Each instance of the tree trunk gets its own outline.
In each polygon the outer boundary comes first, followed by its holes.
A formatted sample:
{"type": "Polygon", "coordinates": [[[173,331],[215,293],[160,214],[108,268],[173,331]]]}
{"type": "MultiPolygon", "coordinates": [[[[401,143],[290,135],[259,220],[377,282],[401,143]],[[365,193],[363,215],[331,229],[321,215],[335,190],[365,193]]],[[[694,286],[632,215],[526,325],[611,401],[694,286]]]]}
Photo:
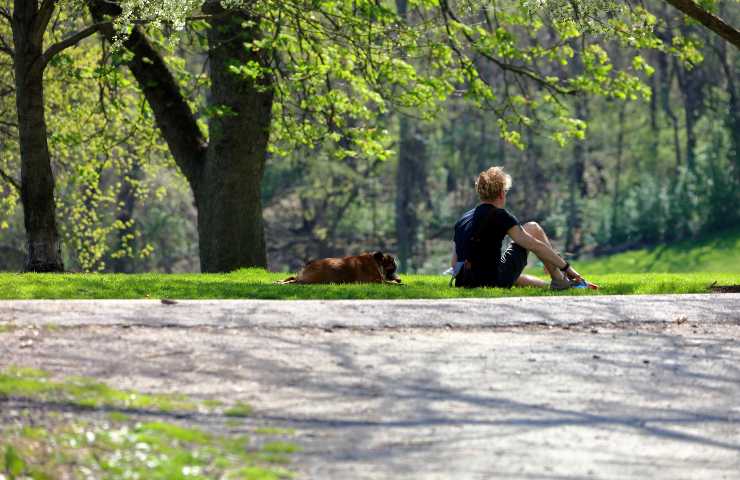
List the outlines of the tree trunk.
{"type": "Polygon", "coordinates": [[[624,145],[625,116],[626,110],[626,102],[622,102],[619,112],[618,119],[618,124],[617,147],[612,207],[611,236],[613,242],[618,243],[622,241],[621,234],[621,207],[620,184],[622,169],[622,161],[624,145]]]}
{"type": "MultiPolygon", "coordinates": [[[[140,180],[142,175],[141,168],[139,162],[135,158],[130,172],[121,175],[121,188],[118,193],[116,199],[116,203],[121,206],[121,210],[117,216],[117,220],[127,226],[117,232],[118,242],[119,247],[123,248],[133,243],[133,239],[129,237],[134,234],[135,230],[132,223],[134,210],[136,205],[136,193],[132,181],[140,180]]],[[[128,255],[112,259],[111,264],[113,272],[118,273],[133,273],[135,269],[134,260],[128,255]]]]}
{"type": "Polygon", "coordinates": [[[44,111],[43,68],[31,68],[42,56],[43,41],[41,35],[35,35],[33,27],[38,8],[38,1],[16,0],[12,24],[15,53],[14,63],[15,71],[16,99],[21,160],[21,198],[23,207],[28,251],[24,267],[25,271],[46,272],[60,272],[64,270],[61,252],[61,244],[56,224],[54,193],[54,180],[51,168],[44,111]]]}
{"type": "Polygon", "coordinates": [[[539,207],[544,198],[547,194],[547,190],[546,178],[538,161],[544,157],[541,144],[537,142],[536,133],[530,128],[526,128],[526,137],[527,147],[523,153],[524,157],[523,162],[520,162],[520,168],[517,177],[517,188],[513,191],[519,190],[523,190],[522,194],[517,195],[521,201],[522,211],[522,215],[521,220],[539,218],[539,207]]]}
{"type": "MultiPolygon", "coordinates": [[[[206,162],[194,194],[198,211],[198,225],[201,268],[203,272],[223,272],[242,267],[267,267],[260,188],[267,153],[273,99],[272,78],[266,75],[256,80],[243,78],[229,71],[229,65],[235,62],[241,65],[254,61],[265,67],[268,62],[263,53],[254,53],[243,45],[259,38],[257,27],[243,27],[242,23],[251,20],[246,14],[233,14],[215,17],[208,32],[211,85],[210,105],[228,107],[225,115],[212,117],[209,128],[210,136],[206,162]]],[[[221,6],[217,3],[208,6],[207,13],[221,13],[221,6]]]]}
{"type": "MultiPolygon", "coordinates": [[[[650,128],[652,132],[649,145],[651,163],[655,161],[658,157],[659,143],[658,111],[658,88],[656,75],[652,75],[649,79],[651,94],[649,106],[650,112],[650,128]]],[[[638,158],[635,163],[635,167],[639,169],[642,163],[638,158]]]]}
{"type": "Polygon", "coordinates": [[[731,149],[730,153],[730,157],[734,172],[734,178],[737,184],[740,185],[740,101],[735,81],[737,68],[733,65],[728,57],[726,49],[722,42],[718,42],[716,51],[723,69],[726,78],[729,101],[728,109],[725,121],[730,132],[731,149]]]}
{"type": "Polygon", "coordinates": [[[659,52],[658,57],[658,67],[661,77],[660,85],[661,99],[661,103],[664,111],[671,123],[673,130],[673,138],[676,168],[677,173],[682,163],[682,156],[679,135],[679,128],[678,119],[671,107],[671,101],[670,96],[673,77],[671,73],[676,71],[670,67],[668,63],[668,55],[659,52]]]}
{"type": "MultiPolygon", "coordinates": [[[[695,171],[696,165],[696,148],[697,144],[696,131],[696,125],[701,115],[703,108],[703,87],[705,83],[702,73],[701,67],[696,67],[688,69],[679,64],[674,57],[674,67],[676,70],[679,87],[683,98],[686,138],[686,165],[689,171],[695,171]]],[[[690,33],[689,28],[682,28],[682,33],[688,37],[690,33]]]]}
{"type": "MultiPolygon", "coordinates": [[[[586,159],[584,142],[574,138],[573,151],[573,159],[570,170],[570,180],[567,224],[568,229],[566,237],[566,248],[568,252],[577,254],[582,247],[582,224],[581,201],[587,192],[584,177],[586,159]]],[[[575,110],[577,118],[586,120],[586,100],[582,97],[578,97],[575,102],[576,104],[575,110]]]]}
{"type": "Polygon", "coordinates": [[[686,162],[688,170],[692,172],[695,171],[696,159],[696,141],[695,125],[697,118],[694,100],[694,93],[690,93],[692,89],[690,88],[685,91],[684,102],[684,106],[686,138],[686,162]]]}
{"type": "Polygon", "coordinates": [[[399,156],[396,177],[396,216],[395,221],[398,244],[399,270],[407,273],[414,252],[419,223],[417,211],[417,207],[423,198],[426,181],[426,145],[423,132],[418,123],[411,119],[401,116],[400,124],[399,156]]]}
{"type": "MultiPolygon", "coordinates": [[[[416,249],[416,238],[419,227],[419,222],[417,209],[426,192],[426,174],[427,152],[423,129],[419,123],[413,119],[401,115],[399,130],[399,156],[396,177],[396,199],[395,222],[398,244],[399,272],[407,272],[416,249]]],[[[407,0],[395,0],[399,16],[405,19],[408,17],[407,6],[407,0]]]]}
{"type": "MultiPolygon", "coordinates": [[[[266,52],[250,52],[243,45],[260,37],[258,27],[243,27],[242,23],[254,20],[245,13],[234,12],[224,16],[220,2],[210,1],[203,7],[206,14],[215,14],[208,32],[211,85],[209,105],[221,107],[222,115],[211,118],[209,128],[210,138],[207,144],[181,91],[162,58],[139,28],[135,28],[124,46],[135,55],[128,64],[154,113],[159,127],[178,166],[188,181],[193,192],[198,215],[198,233],[201,272],[225,272],[246,267],[267,267],[260,189],[269,138],[273,97],[272,78],[267,75],[256,80],[243,78],[228,69],[232,63],[243,65],[252,60],[267,66],[266,52]]],[[[89,3],[96,21],[102,21],[104,15],[117,16],[121,10],[114,4],[98,0],[89,3]]],[[[110,40],[114,32],[109,28],[103,30],[110,40]]]]}

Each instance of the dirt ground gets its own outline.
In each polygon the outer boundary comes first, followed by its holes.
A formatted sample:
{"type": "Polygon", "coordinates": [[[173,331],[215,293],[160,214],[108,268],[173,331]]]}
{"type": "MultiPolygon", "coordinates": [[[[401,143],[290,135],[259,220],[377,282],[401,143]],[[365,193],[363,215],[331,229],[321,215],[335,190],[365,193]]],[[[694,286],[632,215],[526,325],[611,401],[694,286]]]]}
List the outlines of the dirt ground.
{"type": "MultiPolygon", "coordinates": [[[[555,325],[536,323],[480,328],[441,324],[437,327],[292,327],[181,325],[171,321],[155,326],[114,323],[50,327],[23,321],[17,310],[0,335],[0,369],[12,365],[42,368],[60,377],[85,374],[120,388],[159,393],[181,393],[197,398],[247,402],[255,408],[250,424],[295,429],[293,441],[302,447],[290,466],[306,479],[455,479],[600,478],[737,479],[740,468],[740,314],[730,306],[703,322],[698,309],[687,316],[672,316],[670,321],[598,325],[589,322],[555,325]]],[[[209,429],[207,417],[184,420],[209,429]]]]}

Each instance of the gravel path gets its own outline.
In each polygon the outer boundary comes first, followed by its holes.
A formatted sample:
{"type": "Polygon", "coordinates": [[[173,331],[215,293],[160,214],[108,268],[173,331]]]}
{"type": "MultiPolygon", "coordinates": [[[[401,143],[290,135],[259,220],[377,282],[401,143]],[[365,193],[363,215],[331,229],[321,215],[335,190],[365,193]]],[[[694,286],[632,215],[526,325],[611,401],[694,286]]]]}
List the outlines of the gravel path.
{"type": "Polygon", "coordinates": [[[645,297],[564,297],[521,299],[378,302],[328,302],[186,301],[167,306],[157,302],[0,302],[0,354],[0,369],[11,364],[42,368],[57,374],[94,376],[120,388],[249,402],[255,409],[254,424],[296,428],[295,442],[303,447],[292,465],[305,479],[663,478],[668,479],[737,479],[740,468],[740,294],[645,297]]]}
{"type": "Polygon", "coordinates": [[[176,301],[142,300],[74,300],[0,301],[0,322],[14,322],[20,325],[61,325],[68,326],[91,325],[166,326],[209,326],[251,328],[331,328],[336,326],[358,328],[418,327],[437,328],[446,326],[477,328],[547,324],[551,325],[610,324],[625,326],[640,323],[659,323],[695,319],[704,322],[724,322],[738,319],[739,294],[693,294],[689,295],[627,296],[597,296],[519,297],[492,299],[323,301],[239,300],[180,300],[176,301]]]}

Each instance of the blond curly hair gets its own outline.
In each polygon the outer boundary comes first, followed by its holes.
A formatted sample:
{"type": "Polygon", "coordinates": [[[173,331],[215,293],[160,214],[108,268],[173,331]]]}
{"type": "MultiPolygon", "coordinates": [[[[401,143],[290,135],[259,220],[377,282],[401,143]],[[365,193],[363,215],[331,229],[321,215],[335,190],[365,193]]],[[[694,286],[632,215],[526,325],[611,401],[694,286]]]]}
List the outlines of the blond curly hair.
{"type": "Polygon", "coordinates": [[[497,199],[503,191],[508,191],[511,186],[511,176],[504,172],[503,167],[494,166],[480,173],[475,183],[475,187],[481,201],[493,201],[497,199]]]}

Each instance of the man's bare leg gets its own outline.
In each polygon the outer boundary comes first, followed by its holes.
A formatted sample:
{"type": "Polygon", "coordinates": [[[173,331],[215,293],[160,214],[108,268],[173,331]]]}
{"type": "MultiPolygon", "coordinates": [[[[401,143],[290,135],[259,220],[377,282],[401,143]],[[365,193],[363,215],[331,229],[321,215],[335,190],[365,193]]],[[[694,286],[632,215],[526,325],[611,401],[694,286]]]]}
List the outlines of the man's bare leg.
{"type": "Polygon", "coordinates": [[[522,274],[517,279],[515,282],[515,286],[524,287],[547,288],[549,287],[549,283],[536,277],[530,275],[522,274]]]}
{"type": "MultiPolygon", "coordinates": [[[[544,231],[538,223],[534,222],[528,222],[521,227],[530,235],[538,239],[552,248],[552,244],[544,231]]],[[[558,282],[565,281],[566,279],[562,271],[555,265],[543,261],[545,268],[552,279],[558,282]]]]}

